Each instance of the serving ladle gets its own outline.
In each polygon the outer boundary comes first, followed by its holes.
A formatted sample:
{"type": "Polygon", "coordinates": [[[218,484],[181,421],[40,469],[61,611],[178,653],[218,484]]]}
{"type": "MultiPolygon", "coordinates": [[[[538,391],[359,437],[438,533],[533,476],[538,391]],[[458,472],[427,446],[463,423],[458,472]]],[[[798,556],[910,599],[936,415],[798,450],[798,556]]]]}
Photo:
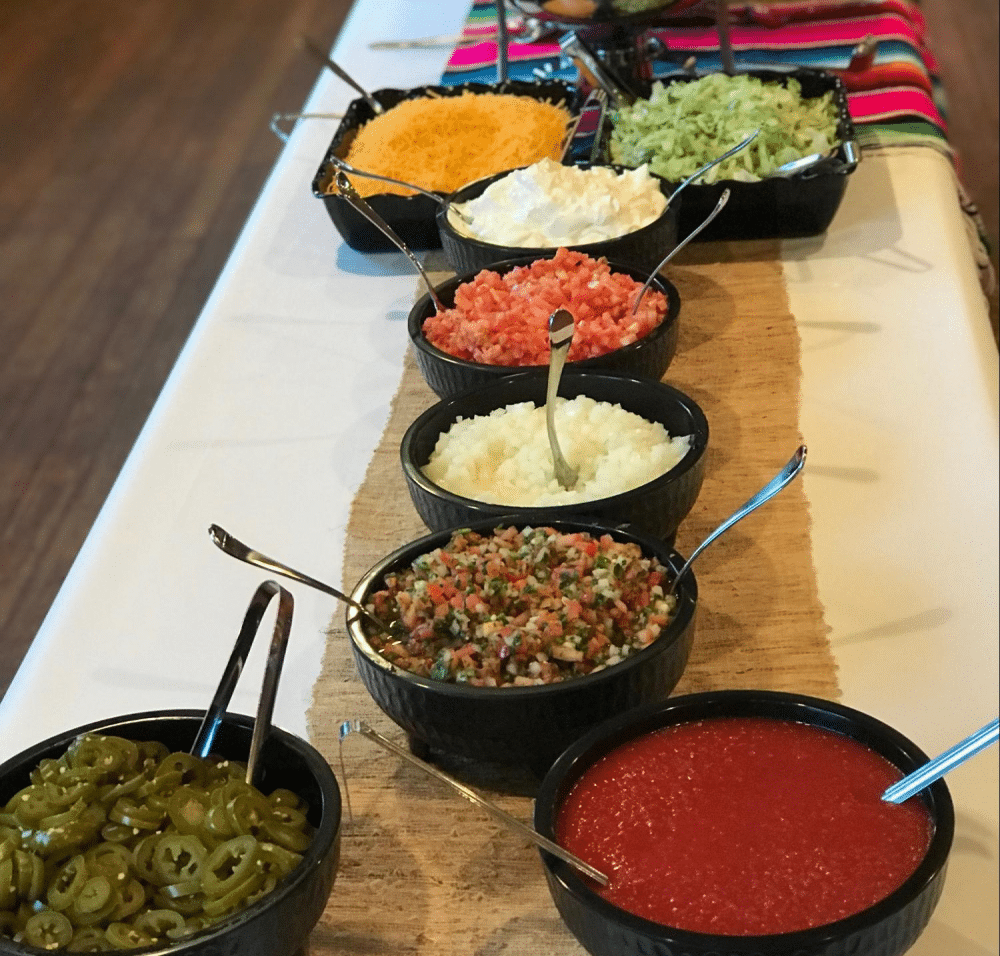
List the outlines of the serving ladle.
{"type": "Polygon", "coordinates": [[[546,396],[546,427],[557,480],[564,489],[568,490],[574,487],[579,476],[579,472],[568,464],[560,449],[555,428],[555,405],[559,383],[568,353],[571,347],[575,328],[574,316],[567,310],[561,308],[554,311],[549,318],[549,336],[550,352],[546,396]]]}
{"type": "Polygon", "coordinates": [[[721,195],[715,207],[705,219],[680,242],[672,248],[651,273],[636,298],[632,311],[632,315],[636,314],[641,300],[650,287],[654,279],[660,272],[674,257],[678,253],[713,221],[726,205],[730,196],[730,191],[727,187],[721,195]]]}
{"type": "Polygon", "coordinates": [[[731,527],[783,490],[798,474],[804,465],[807,452],[806,446],[802,444],[782,470],[745,503],[703,539],[673,578],[667,591],[668,595],[672,595],[678,583],[705,548],[731,527]]]}
{"type": "Polygon", "coordinates": [[[330,156],[328,162],[345,173],[384,182],[413,190],[431,199],[446,211],[452,211],[467,224],[471,224],[471,220],[466,213],[457,206],[437,193],[412,183],[384,175],[358,169],[337,156],[330,156]]]}
{"type": "Polygon", "coordinates": [[[359,720],[344,720],[340,726],[339,737],[341,743],[352,733],[357,733],[419,768],[431,776],[447,785],[475,805],[488,813],[521,836],[572,866],[605,887],[609,882],[607,876],[496,805],[482,797],[475,791],[433,766],[425,762],[359,720]]]}
{"type": "Polygon", "coordinates": [[[386,623],[373,614],[360,603],[336,588],[288,566],[249,547],[216,524],[212,524],[208,530],[213,543],[228,555],[246,563],[280,575],[323,592],[340,600],[356,610],[370,623],[382,633],[396,640],[400,635],[399,630],[394,628],[394,623],[386,623]]]}
{"type": "Polygon", "coordinates": [[[339,194],[353,207],[388,237],[410,260],[426,284],[436,312],[444,312],[444,307],[420,261],[388,223],[359,195],[343,170],[338,170],[335,181],[339,194]]]}
{"type": "Polygon", "coordinates": [[[385,108],[374,97],[340,66],[317,44],[306,36],[299,36],[299,44],[328,68],[337,76],[360,94],[376,115],[385,112],[385,108]]]}

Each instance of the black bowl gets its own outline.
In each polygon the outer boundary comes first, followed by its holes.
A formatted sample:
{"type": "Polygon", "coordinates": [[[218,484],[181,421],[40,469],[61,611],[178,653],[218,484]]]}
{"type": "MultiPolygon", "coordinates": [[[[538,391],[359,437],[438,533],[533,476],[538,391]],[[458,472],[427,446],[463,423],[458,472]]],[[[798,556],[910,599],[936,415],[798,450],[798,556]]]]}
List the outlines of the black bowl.
{"type": "MultiPolygon", "coordinates": [[[[545,375],[544,367],[502,366],[479,363],[455,357],[430,344],[423,332],[423,322],[436,311],[430,295],[425,293],[409,312],[408,329],[418,366],[425,380],[438,396],[448,398],[469,390],[482,388],[501,378],[531,370],[545,375]]],[[[567,363],[566,371],[593,371],[659,380],[667,369],[676,351],[680,297],[676,287],[658,275],[651,284],[651,290],[660,292],[667,297],[667,312],[660,324],[640,340],[601,356],[567,363]]],[[[456,290],[460,285],[472,281],[478,272],[454,277],[434,288],[445,308],[453,307],[456,290]]],[[[500,262],[489,268],[502,275],[517,267],[551,256],[537,256],[500,262]]],[[[643,284],[649,273],[616,263],[609,263],[613,272],[625,274],[643,284]]]]}
{"type": "MultiPolygon", "coordinates": [[[[594,258],[604,257],[619,264],[635,268],[643,273],[643,282],[677,243],[679,210],[684,196],[683,192],[654,221],[639,229],[617,238],[597,242],[570,244],[567,248],[582,252],[594,258]]],[[[488,242],[461,234],[449,223],[446,209],[438,207],[436,217],[442,247],[450,265],[456,273],[475,273],[496,263],[515,258],[540,258],[555,254],[556,247],[513,247],[488,242]]],[[[480,196],[488,187],[509,174],[505,172],[475,181],[450,195],[450,202],[463,203],[480,196]]],[[[659,182],[662,193],[669,198],[675,187],[659,177],[655,177],[659,182]]],[[[611,166],[621,173],[627,167],[611,166]]],[[[583,168],[591,164],[578,164],[583,168]]]]}
{"type": "MultiPolygon", "coordinates": [[[[396,246],[383,233],[336,192],[327,192],[338,170],[329,163],[332,156],[344,159],[359,128],[374,117],[375,113],[365,99],[359,98],[350,103],[312,182],[313,195],[322,200],[335,226],[350,247],[361,252],[396,251],[396,246]]],[[[431,96],[444,97],[460,95],[467,91],[475,93],[509,93],[564,104],[572,115],[582,106],[582,95],[572,86],[559,80],[533,81],[510,80],[500,84],[469,83],[456,86],[422,86],[410,89],[380,89],[371,94],[386,110],[406,100],[431,96]]],[[[430,249],[441,246],[434,215],[439,207],[433,200],[420,194],[406,196],[380,192],[366,198],[366,202],[391,226],[407,245],[414,249],[430,249]]]]}
{"type": "MultiPolygon", "coordinates": [[[[838,137],[841,142],[833,157],[813,169],[788,178],[771,178],[749,183],[727,180],[687,186],[680,195],[678,233],[686,236],[706,219],[718,202],[723,191],[728,188],[730,196],[725,208],[698,237],[698,241],[807,237],[825,232],[839,207],[847,187],[849,175],[856,168],[860,152],[854,141],[854,128],[848,106],[846,89],[839,77],[824,71],[803,67],[789,70],[771,69],[750,69],[740,73],[785,86],[791,77],[801,84],[803,98],[816,98],[832,90],[838,113],[838,137]]],[[[661,83],[688,82],[700,78],[687,72],[660,78],[661,83]]],[[[649,97],[652,84],[647,82],[636,91],[643,97],[649,97]]],[[[610,163],[610,152],[605,139],[604,155],[610,163]]],[[[609,136],[612,123],[605,125],[609,136]]]]}
{"type": "MultiPolygon", "coordinates": [[[[722,936],[679,930],[635,916],[605,901],[567,865],[543,852],[542,856],[551,895],[566,925],[583,946],[595,956],[622,956],[639,952],[653,956],[898,956],[908,950],[928,922],[941,893],[954,830],[954,813],[951,798],[943,781],[936,782],[921,795],[935,828],[925,859],[900,888],[881,901],[848,918],[803,931],[763,936],[722,936]]],[[[550,769],[535,799],[534,828],[552,839],[560,803],[585,770],[604,755],[632,739],[666,726],[716,717],[768,717],[809,724],[853,738],[886,758],[906,775],[928,759],[911,741],[875,718],[835,703],[801,695],[761,691],[719,691],[680,697],[612,719],[572,745],[550,769]]]]}
{"type": "Polygon", "coordinates": [[[685,394],[663,383],[588,372],[568,372],[562,375],[558,395],[569,399],[583,394],[598,401],[620,404],[623,409],[664,425],[671,437],[691,435],[691,446],[678,465],[655,479],[626,492],[588,502],[532,508],[486,503],[454,494],[428,479],[423,472],[440,434],[448,430],[457,419],[483,415],[514,403],[532,401],[537,406],[545,405],[546,375],[535,373],[506,376],[489,385],[439,402],[418,417],[405,433],[399,451],[410,496],[418,513],[432,531],[454,527],[485,518],[494,518],[516,510],[534,523],[548,523],[556,518],[570,520],[591,519],[612,524],[628,524],[672,543],[679,525],[694,506],[703,481],[709,425],[700,407],[685,394]]]}
{"type": "MultiPolygon", "coordinates": [[[[297,868],[266,897],[200,933],[167,946],[157,945],[128,952],[173,956],[287,956],[301,948],[325,908],[334,883],[340,852],[341,799],[338,784],[325,759],[306,741],[273,727],[262,748],[258,787],[266,793],[280,787],[290,789],[309,802],[308,819],[315,829],[310,844],[297,868]]],[[[205,712],[195,710],[172,710],[124,715],[87,724],[45,740],[0,764],[0,807],[30,782],[29,773],[42,759],[60,757],[78,735],[92,732],[118,736],[139,741],[159,741],[174,751],[189,751],[205,712]]],[[[213,743],[213,754],[244,761],[248,756],[254,721],[249,716],[226,714],[213,743]]],[[[36,956],[41,950],[0,937],[0,953],[4,956],[36,956]]]]}
{"type": "MultiPolygon", "coordinates": [[[[677,609],[670,623],[650,646],[603,670],[555,684],[493,688],[451,683],[421,677],[392,665],[369,645],[357,613],[348,608],[347,627],[359,675],[378,706],[407,733],[412,751],[425,758],[431,750],[524,769],[542,775],[569,744],[598,723],[629,708],[667,697],[682,675],[693,640],[697,590],[696,578],[689,572],[677,583],[677,609]]],[[[631,529],[570,520],[526,521],[522,514],[510,514],[500,521],[480,521],[464,526],[488,534],[497,526],[550,526],[565,532],[585,531],[594,535],[611,534],[616,540],[637,543],[645,553],[675,572],[684,564],[682,557],[661,541],[631,529]]],[[[383,586],[385,574],[408,566],[415,558],[449,542],[452,529],[414,540],[386,557],[367,572],[350,593],[355,600],[365,604],[370,594],[383,586]]]]}

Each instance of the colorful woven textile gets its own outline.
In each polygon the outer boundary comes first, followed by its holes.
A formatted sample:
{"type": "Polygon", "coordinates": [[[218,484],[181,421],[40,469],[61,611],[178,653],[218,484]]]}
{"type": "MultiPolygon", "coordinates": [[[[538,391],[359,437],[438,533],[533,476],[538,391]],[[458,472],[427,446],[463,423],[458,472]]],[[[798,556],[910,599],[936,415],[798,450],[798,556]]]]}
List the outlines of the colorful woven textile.
{"type": "MultiPolygon", "coordinates": [[[[943,140],[947,130],[943,93],[936,77],[936,62],[925,42],[925,22],[918,8],[906,0],[811,0],[807,3],[751,4],[730,7],[730,32],[736,68],[808,66],[838,72],[847,87],[851,112],[863,143],[870,133],[905,134],[908,138],[928,136],[943,140]],[[853,52],[869,36],[876,41],[875,55],[851,67],[853,52]]],[[[674,73],[687,57],[695,56],[698,70],[721,70],[718,35],[713,20],[714,0],[684,0],[669,9],[670,19],[645,31],[665,45],[668,54],[652,63],[653,77],[674,73]]],[[[464,43],[452,53],[442,81],[448,85],[471,81],[492,82],[496,79],[496,3],[475,0],[467,20],[464,43]]],[[[514,34],[508,48],[509,75],[513,80],[552,75],[571,81],[578,75],[572,61],[562,55],[556,34],[531,43],[516,41],[516,21],[511,21],[514,34]]]]}

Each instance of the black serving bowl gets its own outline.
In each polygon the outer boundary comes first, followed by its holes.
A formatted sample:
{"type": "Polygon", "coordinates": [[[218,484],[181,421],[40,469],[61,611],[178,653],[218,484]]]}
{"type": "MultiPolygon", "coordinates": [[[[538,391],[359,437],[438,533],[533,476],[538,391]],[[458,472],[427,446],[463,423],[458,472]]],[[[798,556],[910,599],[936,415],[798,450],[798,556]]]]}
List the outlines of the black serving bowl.
{"type": "MultiPolygon", "coordinates": [[[[796,932],[759,936],[723,936],[680,930],[635,916],[605,901],[567,865],[543,852],[542,856],[550,891],[562,918],[575,937],[593,956],[623,956],[639,952],[653,956],[899,956],[910,948],[928,922],[941,893],[954,830],[954,809],[944,781],[937,781],[920,795],[935,826],[929,849],[915,872],[891,895],[855,915],[821,926],[796,932]]],[[[559,806],[581,775],[601,757],[633,739],[663,727],[717,717],[764,717],[804,723],[850,737],[880,754],[906,774],[925,763],[928,757],[900,733],[869,715],[835,703],[802,695],[762,691],[719,691],[680,697],[614,718],[574,743],[555,763],[542,783],[535,801],[534,824],[539,832],[553,839],[559,806]]]]}
{"type": "MultiPolygon", "coordinates": [[[[829,72],[803,67],[789,70],[771,69],[753,69],[740,72],[766,82],[786,85],[790,77],[800,82],[803,98],[816,98],[832,90],[838,113],[837,135],[841,143],[833,157],[814,168],[788,178],[769,178],[754,182],[722,180],[709,184],[691,184],[680,195],[678,233],[683,236],[694,230],[714,209],[725,189],[730,189],[729,201],[718,216],[697,238],[702,241],[807,237],[825,232],[839,207],[847,187],[849,175],[856,168],[860,151],[854,141],[854,126],[849,112],[846,88],[838,77],[829,72]]],[[[661,78],[662,83],[690,82],[701,76],[680,72],[661,78]]],[[[651,93],[651,83],[647,82],[636,90],[644,99],[651,93]]],[[[605,140],[604,154],[610,163],[609,142],[605,140]]],[[[605,125],[609,136],[613,122],[605,125]]]]}
{"type": "Polygon", "coordinates": [[[709,425],[700,407],[685,394],[661,382],[588,372],[565,372],[557,395],[569,399],[583,395],[598,401],[618,404],[625,410],[662,424],[671,437],[691,435],[690,450],[673,469],[629,491],[592,501],[546,507],[519,507],[489,503],[453,494],[426,477],[423,471],[440,436],[460,418],[486,415],[514,403],[533,401],[537,407],[546,403],[546,375],[537,373],[506,376],[487,386],[440,401],[417,418],[404,435],[399,452],[410,496],[418,513],[431,530],[451,528],[484,518],[496,518],[515,509],[534,523],[548,523],[553,519],[576,520],[587,518],[616,525],[625,523],[672,543],[678,527],[694,505],[703,481],[709,425]]]}
{"type": "MultiPolygon", "coordinates": [[[[158,944],[127,952],[161,956],[288,956],[303,946],[325,908],[334,883],[340,852],[341,799],[337,782],[325,759],[307,742],[278,728],[272,728],[262,747],[258,787],[266,794],[277,788],[289,788],[309,803],[308,820],[315,827],[311,842],[295,870],[264,898],[201,932],[166,946],[158,944]]],[[[138,741],[159,741],[174,751],[190,751],[205,712],[190,709],[129,714],[97,721],[54,736],[5,761],[0,767],[0,807],[30,782],[29,773],[42,759],[59,757],[79,734],[91,733],[114,735],[138,741]]],[[[250,716],[226,714],[213,743],[213,754],[245,762],[248,756],[254,721],[250,716]]],[[[0,953],[4,956],[36,956],[42,950],[0,936],[0,953]]]]}
{"type": "MultiPolygon", "coordinates": [[[[639,229],[617,238],[596,242],[570,244],[566,247],[581,252],[593,258],[603,257],[611,261],[643,271],[643,282],[677,243],[679,210],[682,205],[683,192],[654,221],[639,229]]],[[[438,207],[436,217],[441,245],[451,267],[457,273],[475,273],[496,263],[515,258],[543,258],[556,253],[556,247],[517,247],[498,244],[467,236],[456,230],[449,221],[446,208],[438,207]]],[[[463,203],[478,197],[491,185],[508,175],[509,171],[477,180],[450,195],[450,202],[463,203]]],[[[668,199],[675,187],[660,177],[653,177],[659,181],[661,191],[668,199]]],[[[610,166],[619,172],[627,170],[622,166],[610,166]]],[[[591,164],[582,163],[578,168],[588,168],[591,164]]]]}
{"type": "MultiPolygon", "coordinates": [[[[350,103],[312,182],[313,195],[322,200],[335,226],[350,247],[361,252],[396,251],[396,246],[374,225],[337,193],[329,190],[338,170],[329,162],[333,155],[344,160],[357,131],[376,115],[366,100],[360,97],[350,103]]],[[[572,115],[581,108],[583,96],[573,86],[558,80],[532,81],[511,80],[498,84],[468,83],[456,86],[422,86],[409,89],[380,89],[370,95],[387,110],[406,100],[431,96],[440,97],[457,96],[467,91],[474,93],[505,93],[562,103],[572,115]]],[[[405,196],[389,193],[379,193],[365,198],[367,202],[396,232],[409,247],[416,249],[430,249],[441,246],[434,215],[439,207],[431,198],[418,194],[405,196]]]]}
{"type": "MultiPolygon", "coordinates": [[[[689,572],[677,583],[675,616],[652,644],[621,662],[591,674],[548,685],[500,687],[479,687],[421,677],[394,666],[372,648],[365,636],[361,617],[348,608],[347,627],[358,673],[377,705],[407,733],[412,751],[423,758],[435,751],[531,771],[541,776],[566,747],[593,726],[632,707],[666,698],[682,675],[693,641],[697,591],[696,578],[689,572]]],[[[476,521],[463,526],[487,534],[498,526],[549,526],[564,532],[584,531],[596,536],[608,533],[618,541],[633,542],[675,573],[685,560],[662,541],[632,529],[567,519],[538,522],[513,512],[499,520],[476,521]]],[[[383,584],[386,573],[408,567],[414,559],[449,542],[453,528],[407,543],[371,568],[352,590],[351,597],[364,604],[383,584]]]]}
{"type": "MultiPolygon", "coordinates": [[[[545,366],[504,366],[485,364],[458,358],[443,351],[430,343],[423,332],[424,321],[436,312],[430,294],[424,294],[409,312],[408,329],[417,364],[425,380],[439,397],[448,398],[469,390],[481,388],[507,376],[532,371],[545,374],[545,366]]],[[[566,371],[592,371],[659,380],[667,369],[676,351],[680,298],[676,286],[657,275],[652,282],[650,291],[658,291],[667,297],[667,312],[660,324],[640,340],[600,356],[567,363],[566,371]]],[[[473,280],[478,272],[454,277],[434,288],[445,308],[453,308],[456,290],[462,285],[473,280]]],[[[538,259],[552,256],[537,256],[505,261],[490,266],[491,270],[503,275],[518,266],[529,265],[538,259]]],[[[641,283],[646,281],[648,273],[623,265],[609,263],[613,272],[627,275],[641,283]]]]}

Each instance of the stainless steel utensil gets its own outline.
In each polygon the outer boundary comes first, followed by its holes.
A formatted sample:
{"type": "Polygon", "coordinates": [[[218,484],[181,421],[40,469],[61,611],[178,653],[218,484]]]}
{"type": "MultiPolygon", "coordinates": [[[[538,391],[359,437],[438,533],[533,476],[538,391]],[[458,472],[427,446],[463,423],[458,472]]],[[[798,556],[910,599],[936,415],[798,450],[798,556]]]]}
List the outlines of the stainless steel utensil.
{"type": "Polygon", "coordinates": [[[357,192],[342,169],[336,173],[335,181],[339,194],[345,199],[359,212],[386,235],[410,260],[426,284],[431,299],[437,312],[444,312],[444,307],[420,261],[393,229],[385,221],[357,192]]]}
{"type": "Polygon", "coordinates": [[[415,184],[384,175],[358,169],[337,156],[330,156],[328,162],[345,173],[408,188],[420,193],[436,202],[439,206],[447,211],[452,211],[467,224],[471,224],[471,220],[465,212],[439,194],[415,184]]]}
{"type": "Polygon", "coordinates": [[[765,178],[788,178],[806,171],[817,165],[832,155],[827,153],[813,153],[788,162],[771,171],[765,178]]]}
{"type": "Polygon", "coordinates": [[[380,114],[385,111],[384,107],[363,87],[341,67],[317,44],[308,37],[300,36],[299,41],[300,45],[361,95],[376,114],[380,114]]]}
{"type": "Polygon", "coordinates": [[[899,805],[956,767],[998,740],[1000,736],[1000,718],[995,718],[989,723],[890,787],[884,792],[881,800],[899,805]]]}
{"type": "Polygon", "coordinates": [[[651,273],[637,297],[631,313],[635,315],[643,297],[650,287],[654,279],[672,258],[710,224],[727,204],[731,191],[727,188],[722,193],[715,207],[706,218],[679,243],[670,251],[651,273]]]}
{"type": "Polygon", "coordinates": [[[338,589],[290,567],[251,548],[231,535],[217,524],[212,524],[209,528],[209,534],[213,542],[226,554],[246,563],[283,576],[321,591],[342,601],[361,613],[365,618],[382,633],[395,638],[397,634],[392,625],[382,621],[361,604],[338,589]]]}
{"type": "Polygon", "coordinates": [[[480,795],[475,791],[429,764],[421,760],[405,749],[377,732],[360,720],[346,720],[341,723],[339,735],[341,743],[350,733],[357,733],[374,742],[444,783],[468,800],[485,811],[523,837],[577,869],[603,886],[608,884],[607,876],[480,795]]]}
{"type": "Polygon", "coordinates": [[[555,408],[558,387],[565,362],[573,340],[575,321],[573,316],[567,309],[558,309],[549,316],[549,335],[550,353],[546,397],[546,423],[549,443],[553,459],[556,478],[561,486],[568,490],[574,487],[580,473],[567,463],[560,449],[555,428],[555,408]]]}
{"type": "Polygon", "coordinates": [[[290,633],[293,605],[292,595],[273,581],[265,581],[257,589],[248,607],[243,623],[217,689],[203,719],[189,753],[203,759],[209,756],[215,736],[224,716],[267,607],[276,595],[279,602],[252,734],[245,779],[249,785],[255,782],[262,747],[270,731],[279,678],[290,633]]]}
{"type": "Polygon", "coordinates": [[[705,164],[681,182],[670,195],[667,202],[668,206],[681,191],[709,170],[748,146],[759,134],[761,130],[757,129],[737,145],[716,158],[705,164]]]}
{"type": "Polygon", "coordinates": [[[707,536],[695,549],[671,582],[667,593],[672,594],[680,580],[705,548],[731,527],[776,495],[792,481],[804,466],[807,450],[806,446],[802,444],[782,470],[735,512],[707,536]]]}

